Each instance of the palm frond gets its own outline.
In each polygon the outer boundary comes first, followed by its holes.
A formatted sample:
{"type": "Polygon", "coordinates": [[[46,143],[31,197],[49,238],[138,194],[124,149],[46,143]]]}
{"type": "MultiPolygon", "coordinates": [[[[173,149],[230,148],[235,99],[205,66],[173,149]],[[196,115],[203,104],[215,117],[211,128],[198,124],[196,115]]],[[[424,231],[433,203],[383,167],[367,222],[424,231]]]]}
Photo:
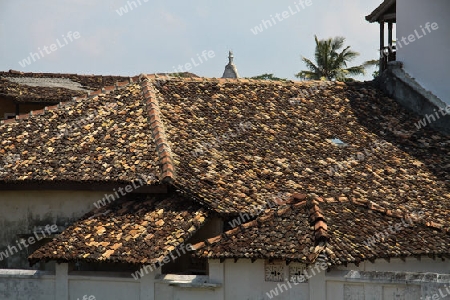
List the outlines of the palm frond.
{"type": "Polygon", "coordinates": [[[360,66],[355,66],[348,68],[345,69],[346,72],[351,75],[365,75],[365,67],[362,65],[358,65],[360,66]]]}
{"type": "Polygon", "coordinates": [[[297,76],[295,77],[302,79],[315,80],[319,80],[320,78],[317,73],[309,71],[302,71],[294,75],[297,76]]]}
{"type": "Polygon", "coordinates": [[[315,65],[312,61],[304,57],[302,57],[302,59],[305,64],[310,71],[319,73],[320,71],[319,67],[315,65]]]}
{"type": "Polygon", "coordinates": [[[363,64],[363,66],[368,67],[374,66],[378,66],[379,65],[379,61],[378,59],[374,59],[374,60],[365,61],[363,64]]]}
{"type": "Polygon", "coordinates": [[[367,65],[366,63],[359,66],[349,67],[346,65],[360,55],[359,53],[350,49],[350,45],[344,48],[345,38],[340,36],[321,40],[320,41],[316,34],[314,37],[316,45],[314,55],[315,62],[314,62],[302,56],[302,60],[310,71],[302,71],[295,76],[305,79],[316,79],[325,78],[329,80],[339,79],[346,80],[348,76],[352,76],[356,75],[365,74],[365,68],[369,65],[375,65],[371,63],[367,65]]]}

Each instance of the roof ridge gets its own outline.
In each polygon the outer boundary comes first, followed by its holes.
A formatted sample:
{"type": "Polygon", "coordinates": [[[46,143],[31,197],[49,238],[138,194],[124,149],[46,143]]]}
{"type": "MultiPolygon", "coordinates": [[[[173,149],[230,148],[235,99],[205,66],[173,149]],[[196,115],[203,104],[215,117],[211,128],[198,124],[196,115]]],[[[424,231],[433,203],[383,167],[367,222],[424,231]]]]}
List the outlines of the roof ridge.
{"type": "Polygon", "coordinates": [[[384,207],[377,203],[367,199],[357,198],[351,198],[346,196],[330,197],[325,198],[317,196],[313,198],[315,201],[320,202],[331,204],[332,203],[343,203],[348,202],[358,206],[366,208],[370,210],[382,213],[391,216],[401,218],[406,214],[402,214],[400,210],[393,211],[384,207]]]}
{"type": "Polygon", "coordinates": [[[118,90],[123,88],[131,83],[139,81],[139,76],[129,77],[127,81],[117,81],[114,85],[110,86],[105,86],[98,90],[92,91],[86,91],[86,96],[82,97],[80,96],[72,97],[72,101],[63,101],[51,106],[45,106],[44,109],[30,111],[29,113],[16,115],[15,118],[4,120],[0,120],[0,125],[13,123],[19,120],[25,119],[29,119],[29,117],[41,115],[45,114],[45,112],[50,111],[56,110],[73,101],[78,101],[93,98],[101,94],[108,94],[113,91],[118,90]]]}
{"type": "Polygon", "coordinates": [[[325,198],[319,197],[315,197],[313,201],[327,203],[329,204],[334,203],[341,203],[348,202],[361,207],[365,209],[383,214],[383,215],[400,219],[407,219],[412,220],[417,223],[421,224],[427,227],[434,228],[446,232],[450,233],[450,231],[446,229],[444,225],[433,221],[425,221],[419,216],[422,211],[417,212],[415,211],[411,212],[400,210],[401,209],[394,210],[386,208],[370,200],[366,199],[353,198],[349,198],[345,196],[341,196],[339,197],[331,197],[325,198]]]}
{"type": "Polygon", "coordinates": [[[183,77],[167,76],[155,74],[142,74],[147,76],[151,80],[157,80],[172,81],[176,82],[180,81],[187,82],[211,82],[223,84],[224,83],[258,83],[270,85],[279,84],[289,84],[302,85],[308,87],[311,85],[318,84],[324,86],[333,86],[337,84],[337,82],[330,81],[312,80],[309,81],[293,80],[288,79],[284,81],[278,81],[261,79],[243,78],[228,78],[206,77],[183,77]]]}
{"type": "Polygon", "coordinates": [[[278,206],[274,208],[270,208],[266,209],[264,215],[260,216],[253,220],[239,225],[218,235],[197,243],[193,246],[194,250],[199,250],[204,247],[213,245],[217,243],[223,239],[226,239],[248,228],[262,224],[271,219],[278,216],[279,217],[293,210],[293,207],[296,208],[307,205],[307,201],[300,201],[305,199],[305,195],[296,193],[297,194],[292,195],[288,201],[287,204],[278,206]]]}
{"type": "Polygon", "coordinates": [[[160,176],[162,183],[172,183],[175,178],[174,164],[171,150],[165,132],[165,128],[159,106],[159,102],[155,92],[155,88],[146,74],[141,74],[139,78],[143,96],[145,100],[153,139],[154,139],[156,146],[156,151],[159,159],[160,171],[160,176]]]}
{"type": "Polygon", "coordinates": [[[28,76],[32,77],[33,76],[41,76],[48,75],[51,77],[56,77],[65,78],[69,76],[73,76],[94,77],[120,77],[125,78],[130,76],[118,75],[114,75],[94,74],[88,74],[68,73],[63,73],[43,72],[25,72],[11,69],[7,71],[0,71],[0,75],[12,74],[28,76]]]}
{"type": "Polygon", "coordinates": [[[321,243],[327,243],[329,239],[329,236],[327,231],[328,227],[323,212],[320,207],[320,203],[314,199],[307,200],[307,207],[309,207],[309,222],[313,229],[314,233],[314,241],[316,247],[321,243]]]}

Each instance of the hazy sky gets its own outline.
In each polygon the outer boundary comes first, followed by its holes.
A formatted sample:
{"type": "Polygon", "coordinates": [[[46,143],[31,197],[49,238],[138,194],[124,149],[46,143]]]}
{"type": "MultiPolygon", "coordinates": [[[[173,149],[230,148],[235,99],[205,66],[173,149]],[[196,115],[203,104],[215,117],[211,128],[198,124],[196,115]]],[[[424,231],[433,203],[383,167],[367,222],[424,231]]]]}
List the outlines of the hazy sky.
{"type": "MultiPolygon", "coordinates": [[[[0,70],[6,71],[12,69],[27,72],[58,72],[83,74],[132,75],[147,73],[180,71],[179,65],[193,68],[189,71],[205,77],[221,77],[228,60],[228,50],[233,49],[235,63],[241,76],[248,77],[266,73],[273,73],[279,77],[294,79],[294,74],[305,68],[301,60],[301,55],[313,59],[314,47],[314,33],[321,39],[340,35],[346,37],[346,44],[361,53],[355,64],[378,57],[378,26],[365,21],[365,17],[383,1],[379,0],[308,0],[271,0],[231,0],[223,1],[191,0],[187,1],[129,0],[94,1],[90,0],[0,0],[0,70]],[[255,26],[262,26],[262,32],[254,34],[255,26]]],[[[372,69],[366,78],[371,79],[372,69]]]]}

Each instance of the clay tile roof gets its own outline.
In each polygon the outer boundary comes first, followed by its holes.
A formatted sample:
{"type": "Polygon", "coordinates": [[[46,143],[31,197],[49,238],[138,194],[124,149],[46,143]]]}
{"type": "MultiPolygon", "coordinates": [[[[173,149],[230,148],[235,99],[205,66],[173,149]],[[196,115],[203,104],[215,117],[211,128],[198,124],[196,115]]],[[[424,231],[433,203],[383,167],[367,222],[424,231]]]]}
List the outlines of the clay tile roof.
{"type": "Polygon", "coordinates": [[[434,227],[427,223],[427,216],[421,211],[403,212],[401,217],[390,216],[377,210],[371,211],[365,207],[348,202],[343,204],[331,203],[322,203],[321,207],[327,219],[329,238],[327,246],[329,257],[333,264],[358,263],[365,260],[373,261],[377,259],[382,259],[426,256],[435,257],[450,257],[448,246],[450,242],[450,234],[440,225],[436,223],[434,227]]]}
{"type": "Polygon", "coordinates": [[[55,103],[72,100],[73,97],[82,97],[93,91],[100,89],[105,86],[109,86],[113,85],[118,81],[125,81],[129,77],[119,76],[85,75],[71,74],[47,73],[25,73],[11,70],[8,72],[0,72],[0,96],[5,96],[13,99],[17,102],[34,102],[55,103]]]}
{"type": "MultiPolygon", "coordinates": [[[[337,247],[337,260],[347,261],[398,253],[407,254],[407,239],[411,238],[411,248],[419,246],[413,235],[406,235],[403,246],[395,250],[364,250],[364,256],[357,256],[361,242],[355,234],[361,232],[345,216],[357,218],[362,229],[368,223],[372,231],[409,212],[422,211],[428,223],[422,225],[425,233],[430,227],[439,230],[450,226],[450,138],[426,127],[416,128],[419,117],[409,112],[368,83],[314,82],[277,82],[196,78],[182,78],[170,79],[141,75],[97,92],[86,98],[80,98],[0,124],[0,150],[1,158],[0,181],[56,180],[90,181],[133,181],[141,174],[155,173],[158,181],[172,185],[183,195],[218,213],[228,216],[246,212],[271,200],[289,205],[289,209],[280,206],[277,210],[266,210],[260,217],[224,238],[211,240],[210,247],[225,247],[204,255],[270,257],[283,255],[288,259],[300,259],[297,254],[290,255],[291,247],[303,247],[328,241],[337,247]],[[279,240],[288,234],[291,227],[301,232],[300,241],[292,241],[273,248],[261,246],[265,240],[279,240]],[[359,241],[351,247],[355,252],[347,255],[341,243],[333,244],[333,237],[359,241]],[[260,232],[266,232],[254,247],[250,244],[260,232]],[[287,195],[288,201],[278,199],[278,194],[287,195]],[[236,250],[234,244],[243,245],[244,251],[236,250]],[[351,205],[362,207],[352,212],[351,205]],[[305,194],[315,198],[308,202],[305,194]]],[[[317,250],[309,260],[315,259],[317,250]]]]}
{"type": "Polygon", "coordinates": [[[319,204],[309,201],[299,205],[292,205],[287,207],[278,207],[276,211],[284,210],[283,214],[273,213],[267,218],[267,212],[255,220],[241,225],[205,242],[197,243],[194,247],[197,256],[213,259],[237,258],[266,259],[283,259],[291,261],[299,261],[310,264],[315,262],[321,253],[329,264],[336,265],[361,262],[367,260],[382,259],[426,256],[437,257],[450,257],[450,253],[447,246],[450,242],[450,233],[440,224],[434,224],[426,221],[425,215],[422,211],[412,212],[402,212],[400,217],[389,216],[378,209],[373,210],[364,205],[349,201],[340,203],[332,202],[323,202],[319,204]]]}
{"type": "Polygon", "coordinates": [[[253,206],[262,205],[277,192],[291,194],[299,189],[323,198],[335,197],[338,202],[351,198],[371,201],[388,209],[408,211],[424,209],[440,223],[450,224],[450,192],[448,183],[450,179],[450,137],[435,132],[426,128],[418,130],[414,124],[418,121],[418,117],[408,112],[369,83],[309,82],[276,82],[254,81],[247,82],[212,80],[197,81],[186,79],[161,82],[158,86],[160,112],[172,153],[176,175],[175,185],[188,194],[221,213],[237,213],[248,210],[253,206]],[[336,138],[343,140],[344,146],[338,145],[331,141],[336,138]]]}
{"type": "Polygon", "coordinates": [[[196,255],[213,259],[237,258],[264,259],[284,259],[294,261],[301,261],[310,263],[308,256],[314,248],[319,242],[315,238],[315,228],[310,226],[308,205],[304,204],[295,208],[288,206],[281,206],[272,211],[267,211],[255,220],[238,226],[232,229],[227,231],[220,236],[211,239],[205,243],[201,242],[195,245],[196,255]]]}
{"type": "Polygon", "coordinates": [[[167,255],[181,244],[186,242],[195,232],[205,224],[208,214],[205,210],[196,203],[178,196],[169,197],[149,197],[142,199],[129,199],[118,202],[89,213],[68,228],[55,239],[28,256],[31,265],[41,260],[56,260],[60,262],[80,261],[113,262],[136,264],[152,264],[167,255]]]}
{"type": "Polygon", "coordinates": [[[0,182],[48,181],[103,182],[130,182],[142,178],[148,178],[146,184],[151,184],[160,177],[158,157],[155,153],[155,146],[149,124],[145,100],[137,83],[128,83],[122,87],[105,88],[86,98],[80,98],[22,116],[15,120],[9,120],[0,125],[0,182]]]}
{"type": "Polygon", "coordinates": [[[113,89],[105,88],[87,98],[82,98],[3,122],[0,126],[2,165],[0,181],[47,180],[104,180],[119,181],[154,172],[160,181],[166,180],[188,195],[220,213],[233,214],[249,210],[252,206],[263,205],[277,193],[291,194],[299,189],[326,199],[332,197],[339,202],[352,198],[370,201],[372,206],[380,205],[391,210],[399,209],[405,211],[423,209],[439,223],[449,224],[450,191],[448,187],[450,162],[449,150],[450,138],[425,128],[418,130],[414,123],[419,119],[367,83],[346,84],[337,82],[280,82],[225,80],[198,78],[154,79],[136,76],[131,83],[119,84],[113,89]],[[343,141],[344,146],[331,142],[337,138],[343,141]]]}

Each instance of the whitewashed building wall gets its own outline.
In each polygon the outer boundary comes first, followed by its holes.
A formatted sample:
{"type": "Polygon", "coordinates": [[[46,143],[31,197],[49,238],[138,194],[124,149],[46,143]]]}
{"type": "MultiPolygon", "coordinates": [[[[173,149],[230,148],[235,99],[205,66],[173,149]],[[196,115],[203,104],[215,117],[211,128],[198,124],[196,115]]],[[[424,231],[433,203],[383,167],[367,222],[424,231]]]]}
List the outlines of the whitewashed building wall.
{"type": "MultiPolygon", "coordinates": [[[[13,270],[0,270],[0,299],[15,300],[81,299],[85,296],[93,296],[97,300],[105,299],[112,300],[195,300],[261,300],[265,299],[296,300],[300,299],[323,300],[415,300],[445,293],[445,287],[450,285],[450,262],[425,258],[418,260],[410,258],[405,261],[393,259],[389,262],[380,259],[374,263],[366,262],[357,266],[340,267],[328,272],[320,272],[304,283],[293,285],[278,295],[270,298],[267,293],[283,284],[290,286],[285,282],[265,282],[265,260],[253,261],[241,259],[235,263],[232,259],[221,263],[215,259],[210,261],[209,276],[181,275],[161,275],[158,270],[137,280],[125,273],[99,273],[67,272],[68,264],[57,265],[55,273],[13,270]]],[[[287,279],[288,267],[283,263],[285,272],[283,276],[287,279]]]]}
{"type": "Polygon", "coordinates": [[[396,40],[399,44],[404,36],[408,45],[397,46],[397,60],[403,62],[405,71],[427,90],[431,92],[448,104],[450,104],[450,57],[449,53],[450,45],[450,19],[448,15],[450,11],[450,1],[446,0],[434,0],[430,1],[416,0],[397,0],[397,24],[396,29],[397,36],[396,40]],[[432,23],[436,22],[439,28],[430,32],[425,27],[427,22],[432,23]],[[410,42],[407,38],[412,34],[414,41],[410,42]],[[423,33],[422,28],[425,28],[426,35],[423,33]]]}
{"type": "Polygon", "coordinates": [[[19,239],[19,234],[33,234],[34,229],[38,226],[53,225],[57,225],[60,231],[96,207],[92,203],[101,199],[107,191],[0,191],[0,252],[8,251],[8,258],[3,257],[0,261],[0,268],[28,268],[28,263],[27,258],[30,253],[31,249],[27,248],[18,249],[16,241],[19,239]],[[14,246],[19,250],[16,254],[12,247],[10,252],[7,248],[14,246]]]}

